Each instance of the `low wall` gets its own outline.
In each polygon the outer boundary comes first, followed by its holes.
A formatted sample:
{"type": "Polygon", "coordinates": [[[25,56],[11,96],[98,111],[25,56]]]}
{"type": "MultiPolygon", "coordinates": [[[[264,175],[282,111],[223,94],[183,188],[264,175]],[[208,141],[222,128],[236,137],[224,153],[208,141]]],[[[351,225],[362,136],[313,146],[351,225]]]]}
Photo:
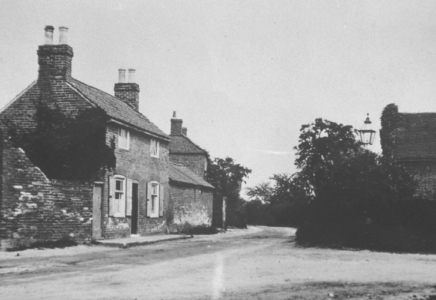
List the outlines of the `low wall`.
{"type": "Polygon", "coordinates": [[[1,139],[1,176],[0,223],[0,250],[5,250],[22,246],[28,246],[36,242],[64,240],[72,240],[80,242],[90,240],[92,233],[92,205],[93,183],[80,181],[48,180],[42,172],[32,164],[21,149],[14,148],[9,142],[1,139]]]}

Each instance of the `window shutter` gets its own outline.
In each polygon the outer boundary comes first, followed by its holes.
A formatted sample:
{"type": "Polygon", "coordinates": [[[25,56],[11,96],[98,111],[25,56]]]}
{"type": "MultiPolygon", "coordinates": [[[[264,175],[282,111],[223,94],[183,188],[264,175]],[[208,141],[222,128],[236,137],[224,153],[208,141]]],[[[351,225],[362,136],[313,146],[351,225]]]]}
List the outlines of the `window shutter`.
{"type": "Polygon", "coordinates": [[[152,190],[152,186],[151,182],[148,182],[147,185],[147,192],[146,205],[147,217],[151,217],[151,200],[152,202],[151,196],[152,190]]]}
{"type": "Polygon", "coordinates": [[[163,217],[164,205],[164,187],[163,185],[159,185],[160,189],[159,194],[159,216],[162,217],[163,217]]]}
{"type": "Polygon", "coordinates": [[[131,216],[132,212],[132,179],[127,179],[127,185],[126,206],[126,216],[131,216]]]}
{"type": "Polygon", "coordinates": [[[110,216],[114,216],[117,211],[117,204],[115,200],[115,178],[112,176],[110,176],[109,179],[109,214],[110,216]]]}
{"type": "Polygon", "coordinates": [[[156,145],[157,149],[156,154],[158,157],[160,155],[159,150],[160,152],[160,145],[159,141],[156,141],[156,145]]]}

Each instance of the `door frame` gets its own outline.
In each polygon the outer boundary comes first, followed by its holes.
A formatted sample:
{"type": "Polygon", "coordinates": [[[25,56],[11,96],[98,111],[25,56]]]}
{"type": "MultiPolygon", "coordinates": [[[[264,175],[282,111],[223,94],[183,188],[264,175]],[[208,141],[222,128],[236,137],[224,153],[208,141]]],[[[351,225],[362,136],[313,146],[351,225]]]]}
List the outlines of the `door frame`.
{"type": "Polygon", "coordinates": [[[131,222],[131,234],[138,234],[139,224],[139,182],[133,179],[132,184],[132,190],[131,188],[132,194],[132,203],[131,222]]]}
{"type": "Polygon", "coordinates": [[[104,184],[103,182],[94,182],[93,188],[92,201],[92,224],[91,228],[92,232],[92,239],[101,239],[102,237],[103,210],[104,184]],[[97,200],[95,196],[96,196],[96,191],[98,187],[100,190],[100,203],[96,205],[95,201],[97,200]],[[96,219],[100,219],[99,222],[99,227],[98,225],[95,229],[96,223],[96,219]]]}

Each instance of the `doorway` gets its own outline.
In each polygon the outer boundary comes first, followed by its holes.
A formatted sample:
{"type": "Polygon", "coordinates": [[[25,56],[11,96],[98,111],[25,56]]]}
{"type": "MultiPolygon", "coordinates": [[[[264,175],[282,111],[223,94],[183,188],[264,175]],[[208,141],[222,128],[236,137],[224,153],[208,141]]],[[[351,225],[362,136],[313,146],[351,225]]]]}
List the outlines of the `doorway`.
{"type": "Polygon", "coordinates": [[[133,184],[132,182],[132,210],[131,223],[132,221],[131,228],[131,234],[137,234],[138,232],[138,183],[134,182],[133,184]]]}

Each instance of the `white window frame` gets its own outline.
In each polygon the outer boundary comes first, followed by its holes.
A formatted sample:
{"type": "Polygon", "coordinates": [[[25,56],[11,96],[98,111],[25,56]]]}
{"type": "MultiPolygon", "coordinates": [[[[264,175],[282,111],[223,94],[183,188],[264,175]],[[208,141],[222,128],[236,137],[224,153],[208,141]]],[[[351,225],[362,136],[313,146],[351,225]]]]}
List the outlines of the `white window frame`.
{"type": "Polygon", "coordinates": [[[125,217],[126,215],[126,198],[127,188],[126,186],[127,182],[126,177],[118,175],[114,175],[114,187],[113,192],[114,190],[113,198],[110,199],[115,203],[112,204],[113,214],[114,217],[125,217]],[[117,188],[117,182],[118,182],[122,183],[117,188]]]}
{"type": "Polygon", "coordinates": [[[164,193],[163,186],[159,182],[155,181],[152,181],[147,183],[147,217],[152,218],[156,218],[163,217],[164,204],[163,193],[164,193]]]}
{"type": "Polygon", "coordinates": [[[121,128],[118,128],[118,148],[128,150],[130,149],[130,134],[129,130],[121,128]],[[122,134],[125,133],[124,135],[122,134]]]}
{"type": "Polygon", "coordinates": [[[160,144],[158,140],[152,139],[150,141],[150,151],[151,157],[155,157],[158,158],[159,156],[160,148],[160,144]]]}
{"type": "Polygon", "coordinates": [[[151,185],[152,187],[150,203],[151,207],[151,212],[150,217],[155,218],[159,217],[159,193],[160,187],[159,183],[153,181],[151,185]]]}

